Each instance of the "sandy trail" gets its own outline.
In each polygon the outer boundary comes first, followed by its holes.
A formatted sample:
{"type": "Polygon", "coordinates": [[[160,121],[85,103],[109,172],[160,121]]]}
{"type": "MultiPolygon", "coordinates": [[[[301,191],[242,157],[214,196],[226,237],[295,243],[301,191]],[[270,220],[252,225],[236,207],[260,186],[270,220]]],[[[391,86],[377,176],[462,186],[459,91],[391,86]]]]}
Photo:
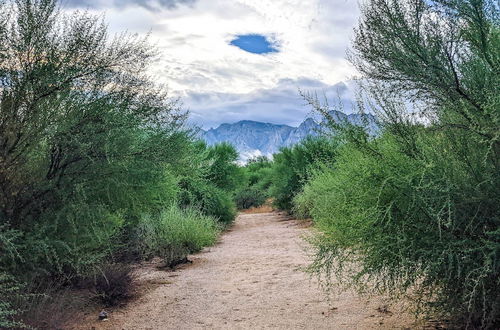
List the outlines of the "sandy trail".
{"type": "Polygon", "coordinates": [[[411,316],[377,310],[384,304],[380,298],[372,299],[370,303],[352,293],[331,294],[329,301],[313,279],[299,269],[309,263],[303,248],[302,236],[310,231],[296,220],[290,220],[278,213],[241,214],[232,229],[224,234],[217,245],[190,257],[193,263],[182,267],[175,272],[158,270],[153,267],[143,270],[140,279],[144,291],[141,297],[123,308],[111,311],[109,321],[103,322],[91,320],[79,325],[79,329],[277,329],[392,329],[413,328],[411,316]]]}

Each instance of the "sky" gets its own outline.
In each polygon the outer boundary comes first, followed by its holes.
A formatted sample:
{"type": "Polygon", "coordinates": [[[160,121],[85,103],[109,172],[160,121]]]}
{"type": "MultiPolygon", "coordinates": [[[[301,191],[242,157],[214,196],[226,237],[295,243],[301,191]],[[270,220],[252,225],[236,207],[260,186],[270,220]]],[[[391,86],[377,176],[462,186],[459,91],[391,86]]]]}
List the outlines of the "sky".
{"type": "Polygon", "coordinates": [[[85,9],[100,14],[104,12],[111,33],[118,33],[126,30],[132,33],[144,34],[151,33],[150,40],[159,50],[159,56],[151,71],[157,81],[167,86],[171,95],[182,100],[183,108],[190,111],[191,122],[207,129],[225,122],[231,123],[241,120],[252,120],[297,126],[310,114],[311,110],[300,95],[299,90],[335,97],[339,95],[348,99],[349,90],[343,82],[347,82],[355,76],[356,72],[346,59],[346,51],[359,15],[358,0],[61,0],[63,10],[85,9]]]}

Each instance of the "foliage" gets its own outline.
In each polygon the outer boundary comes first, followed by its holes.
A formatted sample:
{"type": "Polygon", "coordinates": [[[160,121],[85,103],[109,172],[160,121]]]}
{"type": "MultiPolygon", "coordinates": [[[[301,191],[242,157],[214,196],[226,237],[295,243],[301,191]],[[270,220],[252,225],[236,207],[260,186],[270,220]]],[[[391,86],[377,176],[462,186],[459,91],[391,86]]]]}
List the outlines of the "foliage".
{"type": "Polygon", "coordinates": [[[117,247],[114,242],[123,228],[132,224],[142,212],[170,203],[174,195],[171,177],[166,171],[167,165],[175,166],[177,159],[172,157],[171,150],[178,150],[181,156],[189,141],[187,135],[179,129],[183,115],[165,93],[158,89],[144,73],[154,54],[145,41],[133,36],[129,36],[109,41],[103,23],[88,14],[76,14],[70,17],[63,17],[57,12],[54,1],[19,1],[12,8],[6,5],[0,10],[11,13],[5,24],[6,33],[2,41],[1,100],[0,129],[0,185],[0,216],[5,233],[15,233],[15,239],[10,238],[10,246],[16,246],[17,253],[2,254],[0,265],[12,272],[29,276],[68,276],[89,272],[117,247]]]}
{"type": "Polygon", "coordinates": [[[10,275],[6,273],[0,273],[0,327],[5,328],[12,328],[16,327],[20,328],[24,328],[26,326],[24,324],[15,320],[16,315],[23,312],[17,308],[14,303],[16,299],[22,299],[22,288],[16,280],[10,275]]]}
{"type": "Polygon", "coordinates": [[[272,183],[271,180],[271,175],[273,163],[266,156],[260,156],[253,159],[250,159],[248,163],[245,167],[246,176],[249,186],[254,186],[263,193],[267,196],[267,192],[272,183]]]}
{"type": "Polygon", "coordinates": [[[93,284],[95,293],[102,302],[108,306],[113,306],[120,302],[121,302],[132,297],[132,286],[133,276],[131,272],[132,270],[129,264],[107,264],[95,275],[93,284]]]}
{"type": "Polygon", "coordinates": [[[241,210],[242,209],[248,209],[252,207],[258,207],[262,205],[266,202],[266,194],[262,190],[255,186],[249,186],[251,187],[244,188],[237,192],[235,196],[235,200],[237,208],[241,210]]]}
{"type": "MultiPolygon", "coordinates": [[[[58,9],[55,0],[20,0],[0,4],[0,272],[16,278],[19,282],[42,283],[53,281],[68,284],[106,268],[106,264],[133,260],[156,253],[166,256],[193,252],[214,241],[218,231],[208,213],[228,225],[235,217],[235,208],[232,196],[240,181],[241,172],[236,163],[235,149],[227,145],[208,147],[196,140],[194,133],[183,125],[187,114],[180,109],[176,100],[169,97],[163,87],[156,85],[147,72],[157,53],[146,39],[125,33],[110,39],[104,22],[86,12],[66,14],[58,9]],[[137,233],[149,226],[154,229],[153,236],[161,248],[147,250],[137,257],[137,233]],[[180,211],[177,206],[199,208],[203,215],[191,210],[180,211]]],[[[100,290],[111,301],[124,290],[130,281],[120,278],[116,281],[123,284],[100,290]]],[[[0,311],[4,318],[13,313],[8,304],[1,303],[0,311]]]]}
{"type": "Polygon", "coordinates": [[[199,178],[185,177],[179,182],[182,190],[179,197],[179,202],[182,207],[192,207],[199,210],[204,214],[216,218],[222,225],[229,225],[234,220],[236,213],[234,201],[230,193],[225,191],[206,181],[199,178]]]}
{"type": "Polygon", "coordinates": [[[215,243],[220,229],[216,219],[202,214],[198,211],[191,209],[180,209],[174,206],[163,211],[157,216],[143,216],[137,228],[136,245],[138,250],[144,258],[150,258],[154,256],[162,257],[168,264],[182,259],[191,253],[200,251],[203,247],[211,245],[215,243]]]}
{"type": "Polygon", "coordinates": [[[233,197],[233,193],[243,182],[243,173],[240,167],[236,165],[237,153],[233,146],[226,144],[222,144],[208,147],[203,141],[193,144],[191,155],[191,163],[187,173],[181,175],[179,182],[180,191],[178,199],[180,207],[187,207],[196,208],[206,215],[212,216],[219,220],[222,225],[229,225],[233,221],[236,215],[236,209],[233,197]]]}
{"type": "Polygon", "coordinates": [[[279,153],[274,156],[270,177],[271,184],[269,190],[270,196],[274,198],[274,204],[279,208],[285,210],[291,210],[293,207],[292,201],[295,196],[300,190],[309,177],[311,170],[315,167],[324,162],[330,162],[334,160],[336,153],[336,141],[321,137],[310,137],[301,142],[301,143],[290,148],[283,148],[279,153]]]}
{"type": "Polygon", "coordinates": [[[234,197],[235,202],[238,209],[246,209],[263,205],[269,196],[268,191],[271,184],[271,168],[273,163],[267,158],[263,156],[260,156],[249,160],[247,164],[241,168],[243,180],[241,180],[242,184],[239,189],[235,192],[234,197]]]}
{"type": "MultiPolygon", "coordinates": [[[[414,1],[370,0],[364,6],[350,59],[365,76],[364,90],[375,102],[360,105],[377,111],[384,127],[382,136],[371,141],[364,133],[348,128],[342,130],[339,154],[335,163],[315,170],[311,180],[295,200],[299,210],[310,213],[321,232],[312,242],[316,247],[316,259],[310,269],[329,278],[333,274],[347,285],[367,290],[367,285],[375,284],[375,288],[393,294],[406,293],[415,298],[418,307],[469,327],[497,328],[500,318],[500,240],[499,189],[500,123],[499,58],[500,48],[498,6],[494,1],[478,0],[456,1],[414,1]]],[[[326,112],[325,107],[318,107],[319,111],[326,112]]]]}
{"type": "Polygon", "coordinates": [[[233,192],[240,186],[243,179],[243,173],[240,167],[236,163],[238,156],[236,149],[231,145],[227,143],[221,143],[207,148],[206,155],[206,159],[209,164],[207,169],[206,178],[209,181],[219,188],[229,192],[233,192]]]}
{"type": "Polygon", "coordinates": [[[392,136],[386,136],[370,143],[369,147],[377,153],[370,154],[351,145],[343,147],[335,167],[317,172],[313,179],[307,184],[297,203],[311,214],[317,226],[324,233],[315,241],[318,251],[313,269],[334,274],[352,284],[365,288],[366,283],[375,284],[375,288],[392,293],[416,289],[419,304],[426,303],[423,307],[444,308],[446,312],[471,313],[466,309],[475,304],[483,310],[487,301],[493,308],[498,300],[498,268],[491,267],[498,262],[496,255],[498,236],[493,226],[488,229],[488,222],[495,221],[497,200],[495,180],[490,169],[481,164],[481,160],[476,160],[475,167],[484,171],[482,189],[471,184],[471,178],[449,146],[449,141],[438,134],[424,133],[419,142],[426,157],[417,161],[401,152],[400,146],[392,136]],[[440,150],[438,143],[448,147],[449,153],[436,152],[440,150]],[[481,200],[481,204],[476,205],[475,200],[481,200]],[[475,293],[479,297],[471,299],[475,293]]]}

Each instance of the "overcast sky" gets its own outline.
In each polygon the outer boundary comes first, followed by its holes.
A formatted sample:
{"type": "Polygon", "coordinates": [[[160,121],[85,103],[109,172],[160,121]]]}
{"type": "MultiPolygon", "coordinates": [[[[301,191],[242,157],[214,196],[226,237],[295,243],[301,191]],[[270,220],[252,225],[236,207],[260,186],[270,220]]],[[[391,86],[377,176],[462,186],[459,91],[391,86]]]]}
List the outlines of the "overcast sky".
{"type": "Polygon", "coordinates": [[[142,34],[151,31],[151,41],[158,46],[161,56],[153,72],[159,81],[167,84],[173,96],[181,96],[185,108],[190,110],[192,121],[205,128],[214,127],[223,122],[233,122],[245,119],[297,125],[311,112],[299,95],[298,89],[334,93],[334,85],[342,81],[347,81],[355,75],[355,71],[345,59],[346,50],[358,17],[358,0],[62,0],[63,9],[85,8],[95,12],[104,12],[111,32],[127,31],[142,34]],[[249,39],[237,39],[247,35],[259,37],[249,39]],[[256,44],[264,40],[265,45],[256,44]]]}

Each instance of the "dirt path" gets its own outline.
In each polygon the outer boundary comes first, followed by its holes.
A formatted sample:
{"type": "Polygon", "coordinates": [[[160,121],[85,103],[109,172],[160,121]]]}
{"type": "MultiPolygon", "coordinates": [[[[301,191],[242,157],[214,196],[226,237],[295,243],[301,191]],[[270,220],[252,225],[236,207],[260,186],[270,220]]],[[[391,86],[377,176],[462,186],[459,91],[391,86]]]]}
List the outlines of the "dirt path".
{"type": "Polygon", "coordinates": [[[144,288],[149,288],[140,298],[123,308],[111,312],[109,321],[104,322],[94,321],[81,323],[80,329],[277,329],[399,329],[412,327],[412,318],[383,310],[383,300],[377,298],[368,303],[353,293],[332,294],[329,302],[314,280],[299,269],[308,263],[301,238],[309,230],[296,220],[290,220],[277,213],[243,214],[239,216],[232,230],[223,235],[219,244],[191,257],[192,263],[174,272],[157,270],[153,268],[144,271],[140,278],[144,288]]]}

